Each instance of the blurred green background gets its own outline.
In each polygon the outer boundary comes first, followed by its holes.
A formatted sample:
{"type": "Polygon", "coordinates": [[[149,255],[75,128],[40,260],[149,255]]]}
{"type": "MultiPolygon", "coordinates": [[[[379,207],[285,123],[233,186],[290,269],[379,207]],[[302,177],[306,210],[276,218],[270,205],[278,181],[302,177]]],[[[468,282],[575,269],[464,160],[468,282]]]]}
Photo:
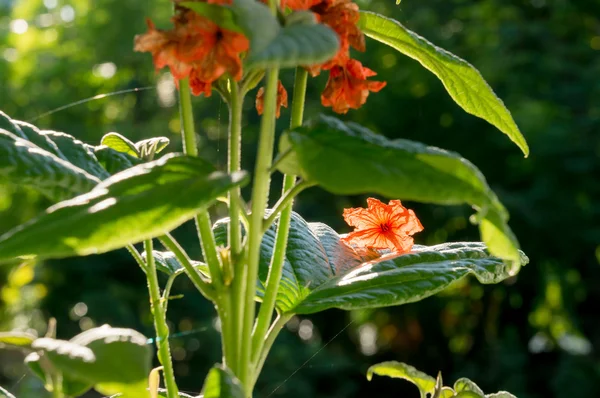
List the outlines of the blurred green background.
{"type": "MultiPolygon", "coordinates": [[[[459,152],[478,166],[511,212],[511,225],[532,262],[516,277],[500,285],[484,287],[471,280],[417,304],[369,311],[346,312],[333,310],[307,317],[294,318],[275,345],[256,388],[256,397],[417,397],[417,390],[407,383],[381,377],[367,383],[365,373],[369,365],[385,360],[405,361],[433,375],[441,369],[447,384],[462,376],[473,378],[487,393],[505,389],[522,398],[545,397],[600,397],[600,266],[600,3],[596,0],[405,0],[397,7],[392,0],[372,2],[362,0],[359,6],[394,17],[432,42],[468,60],[479,69],[511,111],[531,146],[531,157],[525,160],[516,147],[490,125],[463,112],[446,94],[440,82],[417,63],[381,45],[368,40],[368,53],[357,56],[389,85],[379,93],[371,95],[365,107],[342,117],[362,123],[389,137],[404,137],[459,152]]],[[[42,128],[66,132],[88,143],[98,144],[103,134],[114,130],[134,140],[160,135],[169,136],[171,152],[181,149],[176,93],[171,78],[163,71],[155,73],[149,55],[132,52],[133,35],[145,31],[145,17],[152,17],[159,26],[167,26],[171,7],[166,0],[0,0],[0,108],[14,119],[30,121],[42,128]],[[50,110],[101,94],[135,88],[139,91],[109,96],[47,114],[50,110]]],[[[68,338],[91,326],[105,324],[135,328],[149,336],[153,335],[144,276],[124,250],[103,255],[0,268],[0,330],[32,329],[43,335],[48,317],[57,317],[59,337],[68,338]]],[[[213,310],[182,277],[172,291],[183,296],[169,305],[175,367],[182,391],[199,391],[206,370],[220,358],[219,336],[213,310]]],[[[478,239],[477,229],[467,221],[472,211],[466,207],[443,207],[411,203],[426,229],[415,239],[422,244],[478,239]]],[[[195,114],[202,155],[222,167],[226,161],[227,107],[215,93],[210,99],[194,98],[195,114]]],[[[349,231],[341,216],[343,207],[364,206],[366,197],[336,197],[314,188],[302,193],[295,207],[307,220],[326,222],[341,232],[349,231]]],[[[0,186],[0,233],[32,217],[49,204],[30,191],[0,186]]],[[[22,364],[23,354],[0,349],[0,383],[19,397],[45,397],[42,385],[22,364]]],[[[252,93],[247,100],[244,133],[244,168],[252,168],[258,122],[252,93]]],[[[310,81],[306,115],[330,111],[320,106],[319,96],[326,80],[325,74],[310,81]]],[[[195,257],[199,257],[193,225],[185,225],[175,233],[195,257]]],[[[290,89],[294,72],[283,72],[284,84],[290,89]]],[[[283,110],[279,128],[288,124],[289,111],[283,110]]],[[[214,219],[223,216],[223,208],[215,208],[214,219]]]]}

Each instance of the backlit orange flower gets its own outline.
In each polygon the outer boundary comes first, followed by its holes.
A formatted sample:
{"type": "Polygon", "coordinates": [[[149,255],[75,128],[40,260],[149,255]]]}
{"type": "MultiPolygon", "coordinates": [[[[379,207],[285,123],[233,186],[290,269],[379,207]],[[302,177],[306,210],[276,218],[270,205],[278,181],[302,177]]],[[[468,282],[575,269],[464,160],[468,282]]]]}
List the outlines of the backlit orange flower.
{"type": "Polygon", "coordinates": [[[312,7],[320,3],[321,3],[322,0],[282,0],[281,2],[282,8],[286,8],[287,7],[293,10],[308,10],[312,7]]]}
{"type": "MultiPolygon", "coordinates": [[[[152,22],[148,21],[148,32],[135,37],[135,51],[150,52],[153,56],[155,66],[158,70],[168,65],[177,85],[179,80],[189,77],[192,90],[195,95],[202,93],[209,97],[211,90],[211,84],[226,73],[230,75],[236,80],[240,80],[242,76],[242,66],[240,54],[247,51],[249,47],[249,40],[242,34],[221,28],[209,19],[194,12],[176,5],[177,13],[172,19],[174,26],[173,30],[165,31],[156,29],[152,22]]],[[[212,4],[228,4],[229,0],[207,0],[212,4]]]]}
{"type": "Polygon", "coordinates": [[[343,215],[346,222],[356,229],[341,240],[358,248],[381,249],[389,249],[398,254],[410,252],[414,243],[412,235],[423,230],[423,227],[413,211],[403,207],[400,200],[391,200],[387,205],[376,199],[370,197],[367,201],[368,209],[358,208],[345,209],[343,215]]]}
{"type": "MultiPolygon", "coordinates": [[[[277,94],[276,113],[276,117],[279,118],[280,114],[281,106],[288,108],[288,96],[287,92],[285,88],[279,80],[278,82],[277,94]]],[[[258,114],[262,115],[264,111],[264,96],[265,90],[263,86],[258,90],[255,104],[258,114]]]]}
{"type": "Polygon", "coordinates": [[[326,87],[321,96],[321,101],[324,106],[332,107],[335,112],[344,114],[350,109],[357,109],[365,103],[370,92],[377,92],[385,86],[387,82],[371,81],[366,79],[377,74],[368,68],[362,66],[360,62],[353,59],[349,59],[344,66],[336,66],[331,69],[329,78],[326,87]]]}

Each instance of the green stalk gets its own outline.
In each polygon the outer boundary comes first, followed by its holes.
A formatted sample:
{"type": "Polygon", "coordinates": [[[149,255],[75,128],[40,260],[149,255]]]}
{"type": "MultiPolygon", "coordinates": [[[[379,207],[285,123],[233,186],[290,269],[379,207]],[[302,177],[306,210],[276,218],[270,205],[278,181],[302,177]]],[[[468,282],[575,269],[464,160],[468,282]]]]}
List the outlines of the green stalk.
{"type": "Polygon", "coordinates": [[[253,380],[253,387],[256,382],[264,364],[264,363],[273,344],[279,334],[281,330],[285,325],[293,316],[293,314],[280,314],[270,328],[266,336],[263,347],[254,365],[255,372],[253,380]]]}
{"type": "Polygon", "coordinates": [[[268,69],[265,97],[264,112],[261,122],[257,157],[252,194],[252,205],[250,219],[250,230],[248,236],[247,267],[247,273],[244,296],[245,300],[241,303],[244,313],[243,331],[241,342],[240,368],[239,377],[246,390],[247,397],[252,395],[250,386],[252,378],[251,356],[252,334],[255,312],[255,306],[254,302],[259,261],[260,247],[263,235],[262,230],[264,215],[268,197],[270,180],[270,168],[272,163],[274,142],[276,101],[278,78],[278,68],[268,69]]]}
{"type": "MultiPolygon", "coordinates": [[[[222,279],[220,261],[217,253],[215,240],[212,231],[212,227],[208,211],[203,209],[196,217],[196,225],[202,249],[211,274],[211,281],[218,290],[222,285],[222,279]]],[[[191,101],[191,97],[188,77],[179,81],[180,114],[182,121],[182,135],[184,146],[184,153],[191,156],[197,156],[198,152],[195,131],[191,101]]]]}
{"type": "Polygon", "coordinates": [[[157,336],[156,343],[158,351],[158,357],[163,368],[163,375],[168,398],[178,398],[179,394],[178,388],[175,379],[171,358],[169,343],[168,339],[169,335],[169,330],[166,321],[166,316],[165,309],[161,302],[161,295],[158,280],[156,267],[152,251],[153,247],[152,240],[146,240],[144,243],[146,254],[146,263],[148,287],[150,297],[151,309],[154,319],[155,330],[157,336]]]}
{"type": "MultiPolygon", "coordinates": [[[[235,188],[229,192],[229,210],[230,220],[228,234],[228,239],[231,251],[231,259],[234,269],[234,276],[232,289],[228,298],[230,310],[228,315],[231,319],[227,320],[230,328],[228,332],[231,338],[228,349],[233,352],[234,357],[239,359],[240,351],[240,343],[242,336],[244,309],[243,305],[231,306],[231,294],[235,303],[243,301],[244,290],[244,263],[241,258],[241,239],[240,214],[242,210],[240,204],[241,193],[239,188],[235,188]]],[[[230,82],[231,91],[229,109],[230,113],[229,126],[228,172],[232,173],[241,169],[241,130],[243,98],[244,94],[240,92],[238,83],[232,80],[230,82]]],[[[229,364],[234,372],[239,370],[239,361],[229,364]]],[[[222,330],[225,327],[222,320],[222,330]]]]}
{"type": "MultiPolygon", "coordinates": [[[[278,211],[282,208],[277,229],[275,246],[269,269],[264,297],[262,302],[253,336],[252,347],[252,363],[256,364],[259,357],[262,353],[268,328],[272,319],[284,263],[291,220],[293,199],[300,191],[311,184],[307,183],[302,183],[295,185],[296,175],[284,175],[282,198],[266,222],[267,227],[274,221],[278,211]]],[[[299,126],[302,122],[307,81],[307,71],[303,68],[297,68],[294,89],[290,127],[294,128],[299,126]]]]}
{"type": "Polygon", "coordinates": [[[264,222],[263,231],[266,232],[274,222],[279,214],[290,208],[293,203],[294,198],[305,189],[317,185],[314,183],[302,181],[294,185],[296,177],[292,175],[285,175],[283,184],[282,195],[278,202],[274,205],[271,213],[264,222]]]}

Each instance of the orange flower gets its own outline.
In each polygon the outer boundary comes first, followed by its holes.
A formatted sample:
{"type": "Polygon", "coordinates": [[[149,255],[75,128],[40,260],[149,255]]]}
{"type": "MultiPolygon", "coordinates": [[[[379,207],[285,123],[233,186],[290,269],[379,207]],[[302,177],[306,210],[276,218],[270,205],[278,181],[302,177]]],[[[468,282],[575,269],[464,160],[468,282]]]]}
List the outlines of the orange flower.
{"type": "Polygon", "coordinates": [[[320,3],[323,0],[281,0],[281,4],[282,8],[284,8],[288,7],[293,10],[308,10],[312,7],[320,3]]]}
{"type": "Polygon", "coordinates": [[[365,103],[370,92],[379,92],[386,84],[386,82],[370,81],[366,78],[377,74],[375,72],[365,67],[357,60],[349,59],[344,66],[334,66],[330,71],[330,76],[325,89],[321,96],[322,105],[332,107],[335,112],[345,114],[350,108],[357,109],[365,103]]]}
{"type": "MultiPolygon", "coordinates": [[[[285,88],[280,81],[278,81],[277,94],[276,113],[276,117],[279,118],[280,114],[281,106],[288,108],[288,96],[287,92],[285,88]]],[[[262,115],[264,111],[264,94],[265,90],[262,86],[257,93],[257,95],[255,104],[258,114],[262,115]]]]}
{"type": "MultiPolygon", "coordinates": [[[[242,66],[240,54],[248,50],[249,42],[247,38],[241,34],[221,28],[206,17],[201,16],[192,11],[176,6],[178,11],[172,20],[175,26],[172,30],[166,31],[157,30],[152,22],[148,20],[148,32],[135,37],[135,51],[150,52],[153,56],[156,70],[168,66],[176,81],[189,77],[193,93],[197,95],[203,93],[210,97],[212,83],[227,72],[236,80],[240,80],[242,76],[242,66]]],[[[229,0],[208,0],[213,4],[226,4],[229,0]]]]}
{"type": "Polygon", "coordinates": [[[376,199],[370,197],[367,201],[368,209],[358,208],[345,209],[343,215],[346,222],[351,226],[355,227],[355,230],[342,239],[342,241],[360,248],[383,249],[389,249],[398,254],[410,252],[414,243],[412,235],[424,229],[413,211],[403,207],[400,200],[391,200],[387,205],[376,199]]]}

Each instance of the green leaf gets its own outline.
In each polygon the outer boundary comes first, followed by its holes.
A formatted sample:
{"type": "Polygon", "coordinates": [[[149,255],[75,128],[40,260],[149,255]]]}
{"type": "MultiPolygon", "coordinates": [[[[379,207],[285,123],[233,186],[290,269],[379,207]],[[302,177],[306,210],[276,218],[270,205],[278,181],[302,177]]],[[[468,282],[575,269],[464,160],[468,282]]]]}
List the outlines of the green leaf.
{"type": "Polygon", "coordinates": [[[8,390],[4,389],[1,385],[0,387],[0,398],[16,398],[15,396],[11,394],[8,390]]]}
{"type": "Polygon", "coordinates": [[[0,128],[0,182],[34,189],[54,201],[71,198],[76,195],[87,192],[101,181],[94,176],[49,152],[38,147],[29,141],[18,137],[0,128]]]}
{"type": "Polygon", "coordinates": [[[127,138],[120,134],[114,132],[110,132],[103,136],[101,140],[101,145],[103,145],[113,149],[118,152],[125,153],[133,157],[140,158],[139,150],[135,147],[137,146],[127,138]]]}
{"type": "Polygon", "coordinates": [[[484,398],[484,392],[478,387],[476,383],[467,378],[460,378],[455,382],[453,387],[456,393],[471,392],[475,394],[475,397],[479,397],[484,398]]]}
{"type": "Polygon", "coordinates": [[[207,162],[195,157],[170,155],[156,161],[139,165],[117,174],[104,181],[88,193],[50,207],[42,215],[0,236],[0,260],[26,256],[39,256],[45,258],[57,258],[106,252],[161,235],[179,226],[233,188],[246,182],[246,174],[240,171],[230,175],[217,171],[207,162]]]}
{"type": "Polygon", "coordinates": [[[33,342],[37,337],[31,333],[15,331],[11,331],[9,332],[0,332],[0,348],[4,345],[20,348],[26,348],[30,347],[33,342]]]}
{"type": "Polygon", "coordinates": [[[436,386],[436,379],[426,374],[407,364],[390,360],[389,362],[383,362],[370,367],[367,372],[367,379],[370,381],[373,375],[388,376],[388,377],[404,379],[411,382],[419,388],[421,398],[425,398],[429,394],[433,394],[436,386]]]}
{"type": "MultiPolygon", "coordinates": [[[[169,251],[159,251],[153,250],[153,256],[155,261],[156,269],[168,275],[178,274],[178,275],[184,272],[183,267],[179,261],[176,257],[175,254],[169,251]]],[[[209,276],[208,266],[204,263],[197,261],[192,261],[192,265],[207,277],[209,276]]],[[[142,257],[145,261],[146,257],[145,251],[142,255],[142,257]]]]}
{"type": "Polygon", "coordinates": [[[484,397],[489,398],[517,398],[516,396],[508,392],[504,391],[499,391],[499,392],[491,394],[488,394],[484,397]]]}
{"type": "Polygon", "coordinates": [[[13,134],[22,139],[27,139],[27,137],[20,128],[20,127],[15,124],[13,120],[9,117],[4,112],[0,111],[0,130],[4,129],[5,130],[13,134]]]}
{"type": "Polygon", "coordinates": [[[245,396],[240,382],[233,374],[230,370],[221,365],[217,365],[210,369],[206,378],[205,377],[204,385],[202,390],[203,398],[244,398],[245,396]]]}
{"type": "MultiPolygon", "coordinates": [[[[163,388],[159,388],[158,391],[158,396],[162,398],[168,398],[167,391],[167,390],[163,388]]],[[[197,398],[197,397],[181,392],[177,393],[179,394],[178,397],[189,398],[197,398]]]]}
{"type": "Polygon", "coordinates": [[[66,158],[58,148],[56,144],[52,140],[46,136],[41,134],[38,128],[26,122],[18,121],[13,120],[13,123],[19,127],[29,141],[35,145],[53,154],[62,159],[67,160],[66,158]]]}
{"type": "MultiPolygon", "coordinates": [[[[82,395],[93,387],[93,383],[74,378],[70,374],[61,374],[62,378],[62,390],[65,395],[69,397],[78,397],[82,395]]],[[[51,385],[52,381],[47,379],[46,371],[43,368],[41,359],[44,355],[40,356],[37,352],[33,352],[26,356],[24,362],[31,370],[38,377],[47,385],[51,385]]],[[[53,367],[48,372],[56,371],[53,367]]]]}
{"type": "MultiPolygon", "coordinates": [[[[259,52],[252,52],[247,61],[248,65],[252,67],[275,67],[282,68],[323,63],[332,58],[337,52],[339,48],[339,40],[337,34],[330,28],[323,24],[318,24],[304,19],[300,19],[295,23],[291,24],[287,24],[265,49],[259,52]]],[[[289,18],[293,16],[298,13],[293,13],[289,18]]]]}
{"type": "Polygon", "coordinates": [[[468,113],[488,121],[509,137],[523,152],[527,158],[529,149],[526,141],[505,105],[496,95],[481,75],[478,70],[467,62],[453,54],[434,45],[422,37],[404,27],[401,23],[372,12],[361,11],[359,26],[366,35],[391,47],[416,60],[438,77],[454,101],[468,113]]]}
{"type": "MultiPolygon", "coordinates": [[[[437,293],[468,275],[474,275],[482,284],[497,283],[509,277],[509,266],[500,259],[489,254],[484,243],[450,243],[428,247],[415,245],[411,253],[398,256],[372,251],[357,251],[340,240],[340,236],[327,225],[320,223],[307,223],[296,213],[292,213],[288,244],[276,305],[280,312],[305,314],[318,312],[331,308],[339,308],[349,310],[399,305],[421,300],[437,293]]],[[[276,234],[275,224],[265,233],[260,250],[259,276],[257,284],[257,298],[263,297],[276,234]]],[[[228,218],[215,222],[214,231],[217,244],[226,245],[228,218]]],[[[529,260],[523,253],[521,261],[524,265],[529,260]]]]}
{"type": "Polygon", "coordinates": [[[281,28],[279,23],[275,16],[273,16],[268,6],[257,0],[234,0],[231,9],[234,15],[235,23],[249,40],[250,44],[249,57],[256,53],[261,53],[280,34],[281,28]]]}
{"type": "Polygon", "coordinates": [[[110,176],[110,175],[100,164],[91,149],[82,142],[76,139],[71,135],[59,132],[47,130],[43,130],[39,132],[49,138],[56,144],[62,153],[70,163],[84,170],[102,180],[110,176]]]}
{"type": "Polygon", "coordinates": [[[122,392],[127,398],[145,398],[149,396],[147,389],[147,380],[151,367],[152,349],[150,345],[146,344],[147,338],[141,334],[131,329],[112,328],[106,325],[101,327],[91,329],[80,334],[68,341],[46,338],[42,338],[35,341],[31,348],[46,355],[54,367],[65,374],[93,384],[95,389],[102,394],[109,395],[122,392]]]}
{"type": "Polygon", "coordinates": [[[153,160],[155,154],[160,152],[167,147],[170,141],[167,137],[155,137],[149,139],[143,140],[136,143],[135,146],[139,153],[141,158],[147,160],[153,160]]]}
{"type": "Polygon", "coordinates": [[[467,203],[479,210],[481,216],[476,219],[482,226],[482,238],[493,254],[515,263],[519,263],[518,243],[506,223],[509,216],[481,173],[473,164],[455,153],[407,140],[390,140],[354,123],[344,123],[332,117],[321,116],[284,135],[280,147],[280,153],[293,151],[279,166],[280,170],[289,174],[301,175],[305,180],[317,183],[330,192],[343,195],[374,193],[395,199],[410,200],[449,205],[467,203]]]}
{"type": "Polygon", "coordinates": [[[94,148],[94,154],[102,167],[112,175],[130,168],[143,162],[138,158],[130,155],[102,145],[94,148]]]}
{"type": "Polygon", "coordinates": [[[243,32],[236,22],[234,11],[229,7],[221,5],[196,2],[182,2],[178,5],[188,8],[201,15],[209,19],[223,29],[241,33],[243,32]]]}

